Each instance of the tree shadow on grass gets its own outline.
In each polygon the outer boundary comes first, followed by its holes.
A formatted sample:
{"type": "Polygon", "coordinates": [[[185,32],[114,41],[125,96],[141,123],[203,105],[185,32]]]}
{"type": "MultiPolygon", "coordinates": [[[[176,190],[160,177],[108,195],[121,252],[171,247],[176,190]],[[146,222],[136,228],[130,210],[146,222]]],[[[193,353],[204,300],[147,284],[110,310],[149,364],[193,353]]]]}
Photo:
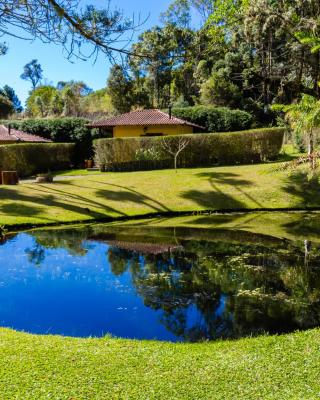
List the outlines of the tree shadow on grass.
{"type": "MultiPolygon", "coordinates": [[[[105,211],[109,211],[120,215],[124,215],[121,212],[103,205],[101,212],[88,209],[88,203],[85,208],[67,201],[63,201],[50,194],[44,195],[46,194],[37,195],[37,192],[44,193],[48,193],[35,186],[27,186],[33,190],[32,195],[22,193],[22,192],[8,188],[1,188],[0,193],[0,200],[7,200],[11,203],[0,205],[0,211],[6,214],[22,217],[37,217],[49,221],[56,222],[60,219],[50,219],[46,216],[42,217],[44,211],[43,207],[54,207],[66,211],[83,215],[87,217],[100,219],[106,216],[105,211]],[[21,204],[25,202],[31,204],[21,204]]],[[[79,200],[83,200],[80,195],[79,200]]],[[[68,194],[66,191],[66,197],[68,194]]]]}
{"type": "MultiPolygon", "coordinates": [[[[112,207],[108,206],[104,203],[102,203],[80,195],[71,193],[55,187],[51,186],[50,187],[41,185],[37,185],[37,187],[32,189],[46,194],[49,190],[55,194],[62,195],[72,200],[73,203],[77,203],[82,206],[85,206],[85,210],[88,210],[88,207],[93,207],[100,208],[103,212],[107,211],[118,214],[122,216],[126,216],[126,214],[119,210],[112,207]]],[[[97,214],[97,211],[91,211],[92,215],[97,214]]],[[[78,186],[73,184],[73,187],[78,186]]],[[[99,218],[99,212],[98,215],[99,218]]]]}
{"type": "Polygon", "coordinates": [[[242,202],[223,192],[219,190],[213,191],[193,190],[189,190],[182,193],[181,196],[184,199],[191,200],[196,203],[204,209],[207,210],[233,210],[231,209],[239,210],[245,208],[245,204],[242,202]]]}
{"type": "MultiPolygon", "coordinates": [[[[220,189],[219,185],[230,186],[238,192],[242,196],[253,202],[258,208],[262,208],[263,206],[260,202],[252,197],[244,188],[249,187],[254,185],[251,181],[244,179],[236,173],[226,172],[203,172],[196,175],[198,176],[207,178],[212,188],[216,194],[221,194],[224,192],[220,189]]],[[[230,196],[225,195],[225,200],[232,206],[229,208],[245,208],[241,202],[230,196]],[[242,204],[242,207],[237,207],[236,204],[233,207],[231,200],[236,203],[240,203],[242,204]]],[[[228,207],[222,207],[227,209],[228,207]]],[[[223,202],[223,197],[221,199],[223,202]]],[[[215,200],[219,200],[218,198],[215,200]]]]}
{"type": "Polygon", "coordinates": [[[210,182],[217,181],[215,182],[220,183],[238,186],[252,186],[252,182],[241,178],[240,179],[238,174],[229,172],[215,172],[209,171],[211,172],[203,172],[196,174],[197,176],[202,177],[208,178],[210,182]]]}
{"type": "MultiPolygon", "coordinates": [[[[52,185],[41,185],[37,184],[23,185],[33,192],[26,194],[19,190],[3,187],[0,191],[0,200],[9,200],[11,204],[0,205],[0,211],[6,214],[22,217],[37,217],[49,221],[58,221],[55,219],[51,219],[41,216],[44,212],[43,207],[55,207],[65,211],[79,214],[96,219],[101,219],[106,217],[108,212],[113,215],[124,217],[128,215],[121,210],[121,203],[127,203],[142,204],[156,212],[170,211],[170,209],[156,200],[128,187],[112,184],[108,184],[97,181],[94,182],[103,184],[108,189],[102,189],[96,190],[92,187],[88,187],[94,196],[87,197],[64,190],[63,186],[72,184],[65,181],[58,186],[52,185]],[[119,202],[119,208],[112,207],[105,202],[108,201],[119,202]],[[95,196],[106,201],[103,202],[92,198],[95,196]],[[109,187],[114,188],[116,190],[109,189],[109,187]],[[25,202],[30,204],[22,204],[25,202]]],[[[72,182],[73,187],[85,188],[83,186],[77,185],[72,182]]]]}
{"type": "Polygon", "coordinates": [[[118,201],[138,203],[139,204],[143,204],[151,208],[155,211],[162,212],[168,212],[173,211],[164,204],[153,198],[127,186],[120,185],[103,182],[101,182],[93,179],[93,182],[100,184],[107,188],[95,191],[97,196],[118,201]],[[113,191],[109,189],[110,186],[118,190],[113,191]]]}
{"type": "MultiPolygon", "coordinates": [[[[299,171],[288,176],[284,189],[290,196],[295,196],[297,202],[296,207],[301,208],[318,208],[320,204],[320,180],[319,175],[315,175],[310,178],[308,178],[307,172],[299,171]]],[[[298,213],[294,216],[293,221],[282,225],[287,232],[308,238],[311,235],[320,235],[320,213],[313,213],[310,211],[305,211],[307,212],[298,213]]]]}
{"type": "Polygon", "coordinates": [[[298,200],[297,207],[315,207],[319,206],[320,202],[320,183],[319,176],[315,175],[308,179],[308,176],[306,172],[299,171],[288,176],[285,186],[283,188],[286,192],[292,196],[295,196],[298,200]]]}
{"type": "Polygon", "coordinates": [[[232,173],[210,172],[196,174],[200,177],[207,177],[213,191],[190,190],[182,193],[182,198],[194,201],[200,206],[208,210],[237,210],[244,209],[247,207],[245,203],[225,192],[221,187],[223,185],[224,189],[228,185],[237,190],[239,194],[243,195],[256,203],[259,208],[261,204],[257,202],[241,188],[252,186],[252,182],[239,178],[239,175],[232,173]]]}
{"type": "Polygon", "coordinates": [[[156,206],[151,198],[142,194],[134,193],[131,191],[116,191],[105,189],[100,189],[95,192],[96,196],[104,199],[113,201],[117,201],[121,203],[131,203],[140,204],[152,209],[154,211],[159,212],[170,211],[166,206],[160,207],[156,206]]]}
{"type": "MultiPolygon", "coordinates": [[[[0,210],[2,214],[6,214],[10,216],[20,217],[22,216],[26,217],[30,217],[30,218],[38,216],[40,213],[40,209],[35,206],[13,203],[9,203],[11,204],[5,204],[0,206],[0,210]]],[[[52,219],[43,217],[41,215],[41,219],[48,222],[53,221],[52,219]]],[[[0,218],[0,223],[1,221],[1,216],[0,218]]]]}

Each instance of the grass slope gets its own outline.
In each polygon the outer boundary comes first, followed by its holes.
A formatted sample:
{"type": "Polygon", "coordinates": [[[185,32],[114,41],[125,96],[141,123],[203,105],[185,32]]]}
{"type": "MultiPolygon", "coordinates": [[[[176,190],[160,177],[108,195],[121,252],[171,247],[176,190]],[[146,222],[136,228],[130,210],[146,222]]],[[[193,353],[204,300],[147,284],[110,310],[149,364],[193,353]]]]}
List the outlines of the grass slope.
{"type": "Polygon", "coordinates": [[[185,399],[224,399],[250,400],[261,399],[314,399],[320,396],[319,372],[320,368],[320,330],[315,330],[288,335],[199,344],[176,344],[104,338],[100,339],[85,339],[65,338],[57,336],[37,336],[0,329],[0,388],[1,400],[22,399],[26,400],[59,399],[71,400],[116,399],[185,399]]]}
{"type": "Polygon", "coordinates": [[[285,172],[274,172],[275,164],[253,165],[179,170],[176,174],[174,170],[167,170],[125,173],[109,173],[58,178],[63,179],[53,184],[37,184],[25,182],[17,186],[1,186],[0,191],[0,223],[5,225],[28,224],[43,224],[78,221],[85,221],[110,217],[114,218],[172,211],[190,211],[232,209],[287,208],[320,207],[319,181],[308,181],[303,174],[289,175],[285,172]]]}

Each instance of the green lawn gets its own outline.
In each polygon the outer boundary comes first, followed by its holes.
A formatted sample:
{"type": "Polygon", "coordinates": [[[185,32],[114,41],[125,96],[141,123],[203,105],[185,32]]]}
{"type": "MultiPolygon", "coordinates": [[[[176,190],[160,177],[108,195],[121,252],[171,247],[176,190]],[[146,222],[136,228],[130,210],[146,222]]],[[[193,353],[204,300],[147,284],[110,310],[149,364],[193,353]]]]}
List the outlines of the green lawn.
{"type": "Polygon", "coordinates": [[[0,386],[1,400],[39,400],[50,399],[54,400],[133,399],[145,400],[150,399],[172,400],[177,399],[239,400],[284,399],[315,399],[320,397],[320,382],[319,378],[320,364],[320,330],[313,330],[296,334],[200,344],[172,344],[168,343],[124,340],[108,338],[98,339],[87,339],[65,338],[57,336],[37,336],[0,329],[0,386]]]}
{"type": "MultiPolygon", "coordinates": [[[[287,335],[193,344],[177,344],[109,338],[92,339],[65,338],[57,336],[37,336],[0,328],[0,399],[38,400],[47,399],[61,400],[122,399],[193,399],[231,399],[315,399],[320,397],[320,357],[320,333],[318,329],[287,335]]],[[[171,170],[128,173],[110,173],[86,174],[82,171],[77,177],[66,177],[51,185],[23,183],[16,187],[4,186],[0,187],[0,223],[12,226],[19,224],[42,224],[78,221],[85,221],[107,217],[113,218],[162,213],[170,211],[198,211],[203,210],[320,207],[319,184],[317,179],[308,181],[303,174],[289,175],[284,172],[274,172],[276,164],[179,170],[177,174],[171,170]]],[[[221,222],[226,227],[250,230],[259,225],[260,233],[267,233],[271,229],[273,234],[290,237],[293,226],[296,235],[317,227],[319,216],[315,213],[304,218],[306,225],[301,225],[294,214],[287,214],[281,224],[275,215],[266,213],[234,216],[215,216],[214,224],[221,222]]],[[[182,217],[174,221],[162,220],[147,220],[150,225],[207,227],[212,226],[212,220],[202,215],[195,217],[182,217]]],[[[314,235],[318,235],[318,229],[313,229],[314,235]]],[[[138,224],[146,221],[137,221],[130,224],[138,224]]]]}
{"type": "Polygon", "coordinates": [[[37,184],[24,182],[17,186],[1,186],[0,191],[0,223],[12,226],[18,224],[45,224],[65,222],[85,221],[109,217],[113,218],[181,211],[260,209],[320,207],[319,184],[318,180],[308,181],[303,174],[290,175],[286,172],[274,172],[276,164],[261,164],[255,165],[191,169],[181,169],[177,173],[173,170],[165,170],[124,173],[103,173],[56,178],[62,180],[52,184],[37,184]]]}
{"type": "Polygon", "coordinates": [[[54,175],[57,176],[80,176],[84,175],[86,176],[99,175],[102,173],[99,171],[92,171],[85,169],[68,169],[70,170],[65,170],[54,172],[54,175]]]}

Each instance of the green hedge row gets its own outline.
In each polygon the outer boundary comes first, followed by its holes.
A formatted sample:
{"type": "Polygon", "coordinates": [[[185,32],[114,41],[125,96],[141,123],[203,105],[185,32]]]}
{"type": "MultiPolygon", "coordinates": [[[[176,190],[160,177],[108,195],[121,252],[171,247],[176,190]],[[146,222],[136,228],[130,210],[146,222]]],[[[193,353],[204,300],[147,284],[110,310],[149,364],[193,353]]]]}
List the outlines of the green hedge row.
{"type": "Polygon", "coordinates": [[[70,168],[74,151],[74,144],[68,143],[23,143],[19,144],[4,145],[0,146],[0,170],[17,170],[19,177],[26,177],[36,173],[70,168]]]}
{"type": "Polygon", "coordinates": [[[74,163],[78,164],[82,163],[84,159],[87,159],[93,156],[92,147],[92,138],[91,129],[86,127],[86,125],[89,121],[83,118],[78,118],[64,117],[66,118],[36,119],[14,120],[9,120],[1,121],[0,124],[8,125],[10,123],[12,128],[20,130],[46,138],[50,139],[54,142],[65,143],[75,143],[76,147],[74,163]]]}
{"type": "Polygon", "coordinates": [[[166,168],[174,166],[173,155],[183,143],[187,141],[187,145],[181,152],[178,158],[178,167],[190,167],[255,163],[277,158],[282,146],[285,129],[281,128],[266,128],[239,132],[212,134],[198,134],[156,137],[100,139],[94,141],[95,159],[96,164],[102,169],[117,171],[166,168]]]}
{"type": "Polygon", "coordinates": [[[202,126],[205,127],[207,132],[223,132],[240,131],[250,129],[252,125],[253,119],[251,114],[247,112],[235,109],[235,110],[224,107],[204,106],[192,106],[194,107],[178,108],[173,108],[172,112],[174,116],[181,118],[202,126]]]}

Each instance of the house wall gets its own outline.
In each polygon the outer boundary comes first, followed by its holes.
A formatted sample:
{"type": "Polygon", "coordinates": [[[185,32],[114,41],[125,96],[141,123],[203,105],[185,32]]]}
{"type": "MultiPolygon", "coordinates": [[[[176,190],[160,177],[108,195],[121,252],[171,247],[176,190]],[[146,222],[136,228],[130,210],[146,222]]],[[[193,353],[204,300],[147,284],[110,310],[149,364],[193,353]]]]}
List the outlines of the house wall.
{"type": "Polygon", "coordinates": [[[166,135],[171,135],[188,134],[193,133],[193,127],[186,125],[156,125],[152,126],[151,125],[147,126],[117,126],[113,128],[113,137],[135,137],[144,136],[148,134],[156,133],[166,135]]]}

